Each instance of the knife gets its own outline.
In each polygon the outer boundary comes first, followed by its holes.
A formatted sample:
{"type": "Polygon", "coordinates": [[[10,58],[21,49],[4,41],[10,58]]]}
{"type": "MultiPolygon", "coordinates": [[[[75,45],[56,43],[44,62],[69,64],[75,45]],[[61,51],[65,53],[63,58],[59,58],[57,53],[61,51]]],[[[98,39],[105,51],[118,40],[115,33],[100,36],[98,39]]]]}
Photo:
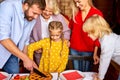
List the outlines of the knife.
{"type": "Polygon", "coordinates": [[[34,72],[42,77],[47,77],[45,74],[34,68],[33,69],[34,72]]]}

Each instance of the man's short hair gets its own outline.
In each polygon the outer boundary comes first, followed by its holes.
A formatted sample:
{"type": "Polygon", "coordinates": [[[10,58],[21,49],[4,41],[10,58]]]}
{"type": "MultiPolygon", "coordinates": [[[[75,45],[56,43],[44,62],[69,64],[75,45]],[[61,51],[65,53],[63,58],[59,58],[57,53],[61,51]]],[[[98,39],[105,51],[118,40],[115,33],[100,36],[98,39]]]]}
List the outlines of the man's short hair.
{"type": "Polygon", "coordinates": [[[39,5],[40,9],[44,10],[46,6],[46,4],[45,0],[25,0],[23,3],[25,4],[26,2],[29,6],[33,6],[31,5],[35,4],[39,5]]]}

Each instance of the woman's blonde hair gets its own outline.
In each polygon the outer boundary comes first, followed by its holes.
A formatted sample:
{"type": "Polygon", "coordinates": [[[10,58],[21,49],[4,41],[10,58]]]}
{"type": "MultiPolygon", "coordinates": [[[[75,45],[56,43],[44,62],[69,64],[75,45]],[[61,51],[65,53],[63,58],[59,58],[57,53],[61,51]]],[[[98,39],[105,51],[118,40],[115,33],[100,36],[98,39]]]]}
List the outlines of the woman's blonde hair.
{"type": "MultiPolygon", "coordinates": [[[[72,14],[71,19],[72,17],[74,21],[76,19],[74,19],[79,10],[79,9],[76,5],[75,1],[73,0],[71,1],[71,5],[70,5],[72,9],[72,14]]],[[[92,0],[88,0],[88,4],[93,7],[94,7],[92,0]]]]}
{"type": "Polygon", "coordinates": [[[58,6],[57,0],[46,0],[46,4],[49,8],[53,9],[53,14],[57,15],[58,14],[60,13],[59,4],[58,6]]]}
{"type": "Polygon", "coordinates": [[[107,34],[111,33],[112,31],[109,24],[107,22],[104,18],[96,14],[87,19],[83,25],[83,31],[88,33],[89,34],[94,34],[92,35],[96,36],[100,38],[107,34]]]}

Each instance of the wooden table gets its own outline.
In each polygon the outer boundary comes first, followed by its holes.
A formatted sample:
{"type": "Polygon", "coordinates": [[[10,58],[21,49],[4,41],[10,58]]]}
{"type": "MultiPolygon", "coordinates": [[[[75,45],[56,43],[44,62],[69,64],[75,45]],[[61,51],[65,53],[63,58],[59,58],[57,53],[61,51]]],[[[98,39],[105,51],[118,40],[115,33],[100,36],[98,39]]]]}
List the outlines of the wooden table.
{"type": "Polygon", "coordinates": [[[117,71],[119,71],[120,74],[120,65],[118,64],[113,60],[111,60],[111,63],[117,71]]]}

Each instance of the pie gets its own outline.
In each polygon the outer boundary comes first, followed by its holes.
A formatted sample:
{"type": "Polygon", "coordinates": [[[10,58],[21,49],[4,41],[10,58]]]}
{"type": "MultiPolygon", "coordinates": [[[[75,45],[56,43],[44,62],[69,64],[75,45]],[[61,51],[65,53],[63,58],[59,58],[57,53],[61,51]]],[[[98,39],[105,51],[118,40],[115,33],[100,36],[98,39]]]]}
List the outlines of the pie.
{"type": "Polygon", "coordinates": [[[43,73],[47,76],[45,77],[43,77],[38,74],[34,72],[30,74],[29,77],[30,80],[52,80],[52,75],[48,73],[43,73]]]}

